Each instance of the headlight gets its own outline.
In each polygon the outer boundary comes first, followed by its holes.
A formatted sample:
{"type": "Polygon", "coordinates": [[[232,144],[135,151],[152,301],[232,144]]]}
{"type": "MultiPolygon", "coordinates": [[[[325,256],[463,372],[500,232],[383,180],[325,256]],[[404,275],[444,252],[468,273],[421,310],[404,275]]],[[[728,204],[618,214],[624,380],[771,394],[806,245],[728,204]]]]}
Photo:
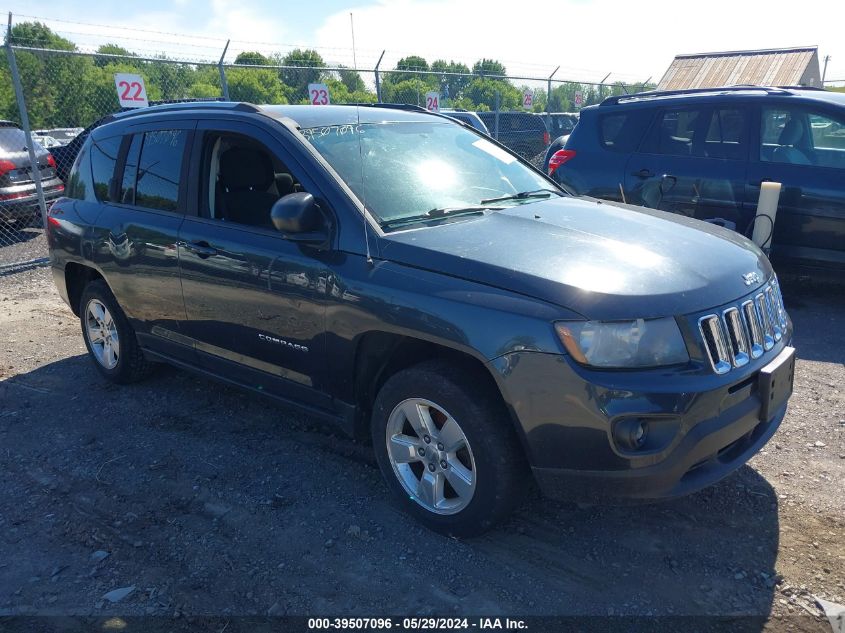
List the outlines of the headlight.
{"type": "Polygon", "coordinates": [[[617,322],[584,321],[578,322],[560,322],[554,325],[566,349],[577,362],[586,365],[603,368],[627,368],[663,366],[684,363],[690,359],[680,331],[674,319],[670,318],[648,320],[640,319],[631,321],[617,322]]]}

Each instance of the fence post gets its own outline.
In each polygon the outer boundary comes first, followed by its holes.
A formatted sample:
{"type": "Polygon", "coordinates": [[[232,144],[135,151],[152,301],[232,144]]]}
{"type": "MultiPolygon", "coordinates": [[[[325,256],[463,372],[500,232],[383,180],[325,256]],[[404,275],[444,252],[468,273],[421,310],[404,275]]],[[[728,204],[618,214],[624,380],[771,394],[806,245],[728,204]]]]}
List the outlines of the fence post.
{"type": "Polygon", "coordinates": [[[230,43],[230,40],[227,40],[226,44],[223,51],[218,63],[218,68],[220,75],[221,82],[222,94],[225,100],[229,101],[230,99],[228,85],[224,65],[224,59],[230,43]]]}
{"type": "Polygon", "coordinates": [[[494,124],[494,137],[497,141],[499,138],[499,122],[500,100],[500,94],[499,90],[495,90],[495,99],[494,103],[495,107],[494,124]]]}
{"type": "Polygon", "coordinates": [[[603,101],[604,97],[604,87],[605,83],[608,78],[612,73],[610,71],[601,81],[599,85],[599,102],[603,101]]]}
{"type": "Polygon", "coordinates": [[[381,87],[380,80],[380,76],[379,67],[383,57],[385,53],[385,50],[383,50],[376,65],[374,70],[376,94],[378,103],[382,103],[381,87]]]}
{"type": "Polygon", "coordinates": [[[42,228],[46,227],[47,209],[41,181],[41,173],[38,164],[22,86],[11,41],[12,15],[10,11],[8,19],[6,50],[21,120],[22,127],[26,135],[28,153],[31,165],[30,170],[35,184],[42,222],[42,228]]]}
{"type": "Polygon", "coordinates": [[[547,101],[546,112],[549,113],[551,112],[551,101],[552,83],[552,79],[559,69],[560,67],[559,65],[551,74],[548,78],[547,91],[547,101]]]}

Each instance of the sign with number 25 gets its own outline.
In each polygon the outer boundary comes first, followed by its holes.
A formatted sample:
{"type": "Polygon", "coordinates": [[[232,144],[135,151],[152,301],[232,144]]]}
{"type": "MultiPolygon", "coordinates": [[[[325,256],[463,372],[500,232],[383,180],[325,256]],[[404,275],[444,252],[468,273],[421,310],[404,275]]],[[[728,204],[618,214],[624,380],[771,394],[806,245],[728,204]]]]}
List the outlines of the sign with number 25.
{"type": "Polygon", "coordinates": [[[114,76],[120,106],[124,108],[136,108],[148,106],[148,100],[143,78],[139,75],[126,73],[116,73],[114,76]]]}
{"type": "Polygon", "coordinates": [[[327,85],[324,83],[312,83],[308,85],[309,101],[311,105],[329,105],[330,103],[329,91],[327,85]]]}

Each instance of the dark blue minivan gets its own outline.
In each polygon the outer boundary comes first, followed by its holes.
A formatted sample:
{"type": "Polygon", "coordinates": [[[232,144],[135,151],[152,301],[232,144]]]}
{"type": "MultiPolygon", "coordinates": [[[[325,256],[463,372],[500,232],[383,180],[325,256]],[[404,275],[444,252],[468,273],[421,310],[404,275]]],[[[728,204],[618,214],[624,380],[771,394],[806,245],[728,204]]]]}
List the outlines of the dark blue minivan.
{"type": "Polygon", "coordinates": [[[845,272],[845,94],[802,88],[737,87],[649,93],[615,96],[582,111],[581,118],[562,150],[553,144],[545,165],[559,183],[579,194],[632,203],[702,219],[716,220],[750,236],[762,181],[774,181],[783,184],[772,242],[772,260],[777,264],[845,272]]]}

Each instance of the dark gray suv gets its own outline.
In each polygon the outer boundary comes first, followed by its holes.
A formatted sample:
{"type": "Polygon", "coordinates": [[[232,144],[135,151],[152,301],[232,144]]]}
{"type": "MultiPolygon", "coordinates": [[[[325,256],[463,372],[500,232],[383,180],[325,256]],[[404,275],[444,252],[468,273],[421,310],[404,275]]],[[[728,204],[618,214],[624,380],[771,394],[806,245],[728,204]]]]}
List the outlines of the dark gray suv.
{"type": "Polygon", "coordinates": [[[652,499],[686,494],[713,483],[745,463],[774,434],[785,414],[793,379],[792,331],[769,260],[749,240],[722,228],[656,211],[573,198],[513,153],[445,115],[372,106],[261,106],[219,103],[156,107],[120,115],[91,132],[73,166],[66,195],[51,207],[47,231],[55,285],[80,319],[85,344],[99,373],[117,383],[139,380],[158,362],[171,363],[304,408],[353,435],[369,436],[382,472],[398,503],[432,529],[461,536],[485,531],[524,499],[530,475],[550,497],[652,499]]]}

